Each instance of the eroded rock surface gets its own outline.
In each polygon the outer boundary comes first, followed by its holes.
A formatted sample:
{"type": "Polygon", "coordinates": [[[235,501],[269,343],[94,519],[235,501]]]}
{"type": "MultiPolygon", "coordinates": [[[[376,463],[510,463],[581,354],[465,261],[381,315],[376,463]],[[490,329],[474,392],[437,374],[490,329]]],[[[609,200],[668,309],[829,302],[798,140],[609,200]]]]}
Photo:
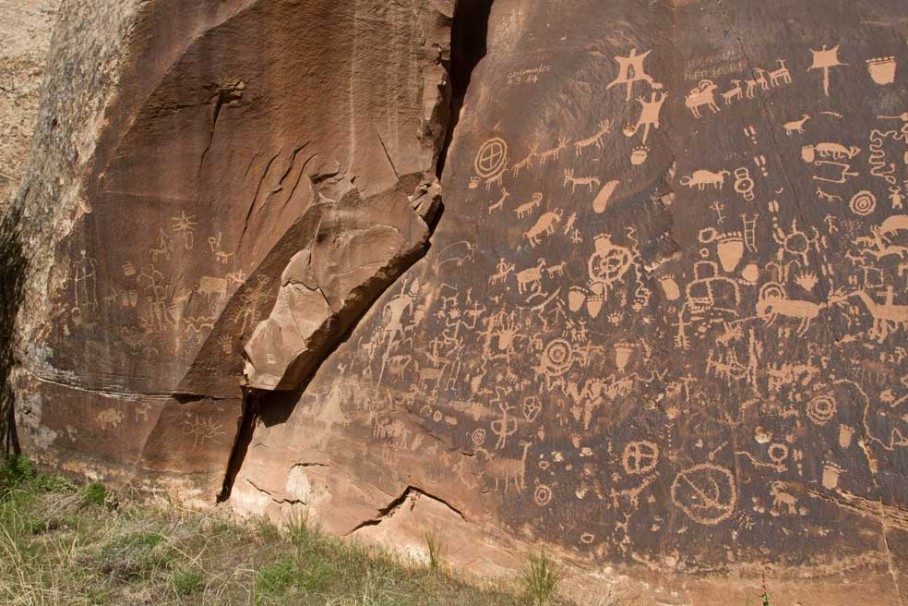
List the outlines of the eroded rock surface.
{"type": "MultiPolygon", "coordinates": [[[[906,246],[908,242],[908,103],[905,5],[898,2],[749,1],[624,3],[497,0],[493,5],[488,53],[473,75],[442,178],[446,209],[428,254],[382,297],[300,394],[266,400],[232,494],[236,508],[275,515],[305,506],[328,528],[341,534],[378,533],[375,525],[398,524],[398,502],[416,489],[447,505],[452,526],[466,518],[482,537],[501,530],[529,542],[544,541],[588,562],[626,564],[636,571],[754,575],[769,565],[773,579],[796,578],[774,601],[900,603],[908,554],[904,471],[908,429],[906,246]]],[[[668,576],[659,603],[735,603],[722,590],[668,576]]]]}
{"type": "Polygon", "coordinates": [[[40,92],[51,34],[59,0],[1,0],[0,5],[0,34],[4,41],[0,51],[0,154],[0,209],[17,189],[24,173],[40,99],[40,92]]]}
{"type": "Polygon", "coordinates": [[[22,197],[23,237],[32,266],[19,324],[18,413],[23,446],[41,461],[115,478],[170,478],[199,500],[212,502],[220,487],[240,423],[245,347],[252,387],[293,388],[356,317],[425,248],[438,196],[436,161],[446,133],[451,8],[447,2],[407,1],[354,3],[235,0],[229,1],[125,2],[110,6],[72,0],[65,2],[29,181],[22,197]]]}
{"type": "Polygon", "coordinates": [[[395,544],[419,554],[426,531],[440,532],[460,565],[513,570],[527,544],[547,544],[580,570],[626,572],[645,603],[742,604],[767,570],[780,603],[901,604],[908,553],[905,453],[908,446],[908,282],[908,12],[902,1],[674,0],[647,2],[496,0],[489,18],[487,54],[472,73],[439,183],[434,176],[449,122],[447,62],[454,6],[428,0],[381,2],[125,2],[109,7],[67,0],[27,188],[21,198],[24,243],[33,265],[19,322],[18,417],[22,444],[41,461],[81,473],[167,486],[199,503],[213,500],[226,473],[234,509],[276,517],[304,509],[329,532],[395,544]],[[445,210],[426,252],[442,191],[445,210]]]}

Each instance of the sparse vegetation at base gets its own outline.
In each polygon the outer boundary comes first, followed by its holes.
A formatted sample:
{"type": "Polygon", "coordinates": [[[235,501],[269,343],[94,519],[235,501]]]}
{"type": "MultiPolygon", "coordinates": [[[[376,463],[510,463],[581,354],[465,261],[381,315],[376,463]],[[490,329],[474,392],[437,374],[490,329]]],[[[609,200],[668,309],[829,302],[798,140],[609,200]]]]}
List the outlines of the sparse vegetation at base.
{"type": "Polygon", "coordinates": [[[495,589],[472,586],[443,562],[445,547],[439,533],[427,532],[426,539],[431,556],[429,565],[404,562],[383,551],[330,537],[316,530],[303,516],[292,518],[282,530],[263,520],[236,521],[219,512],[191,512],[174,505],[144,505],[107,491],[100,483],[79,486],[60,478],[36,475],[26,457],[16,457],[0,467],[0,605],[204,605],[459,606],[523,606],[529,603],[568,604],[554,597],[557,575],[548,556],[527,563],[534,584],[521,587],[521,578],[497,580],[495,589]],[[524,591],[530,589],[532,603],[524,591]]]}
{"type": "Polygon", "coordinates": [[[550,557],[545,550],[541,549],[537,552],[530,553],[524,566],[522,581],[524,590],[527,598],[532,604],[541,606],[552,603],[560,578],[560,574],[556,564],[550,557]]]}

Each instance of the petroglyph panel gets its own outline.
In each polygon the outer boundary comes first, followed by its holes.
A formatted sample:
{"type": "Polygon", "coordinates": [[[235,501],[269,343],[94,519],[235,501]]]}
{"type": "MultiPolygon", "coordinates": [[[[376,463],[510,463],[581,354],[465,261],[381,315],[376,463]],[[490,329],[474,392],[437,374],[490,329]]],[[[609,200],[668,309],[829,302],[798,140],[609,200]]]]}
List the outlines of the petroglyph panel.
{"type": "MultiPolygon", "coordinates": [[[[389,486],[421,478],[458,506],[492,509],[501,526],[607,561],[634,562],[686,571],[726,569],[767,561],[832,570],[860,566],[889,571],[880,536],[908,529],[866,503],[899,510],[908,506],[902,466],[908,453],[908,154],[908,82],[904,40],[893,30],[874,26],[858,36],[852,26],[869,3],[781,2],[594,3],[496,2],[492,21],[547,31],[542,37],[493,34],[487,56],[475,71],[443,176],[446,210],[427,256],[399,280],[314,378],[298,405],[280,404],[287,426],[259,428],[248,464],[261,467],[288,433],[311,445],[303,435],[324,409],[334,410],[335,438],[321,436],[321,448],[338,453],[355,442],[361,459],[383,468],[381,476],[352,472],[360,486],[389,486]]],[[[894,2],[873,9],[881,23],[905,10],[894,2]]]]}

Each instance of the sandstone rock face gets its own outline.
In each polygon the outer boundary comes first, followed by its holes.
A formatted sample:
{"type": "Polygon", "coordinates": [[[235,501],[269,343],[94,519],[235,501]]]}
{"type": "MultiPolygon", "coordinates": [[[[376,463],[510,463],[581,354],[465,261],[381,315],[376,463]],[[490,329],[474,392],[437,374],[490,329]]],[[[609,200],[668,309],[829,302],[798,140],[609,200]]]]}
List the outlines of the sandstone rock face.
{"type": "Polygon", "coordinates": [[[437,201],[436,161],[445,135],[451,7],[444,2],[206,2],[119,2],[116,7],[74,1],[64,2],[54,66],[30,180],[20,202],[24,214],[23,237],[32,268],[19,320],[18,417],[22,444],[42,461],[120,479],[164,481],[200,501],[213,501],[222,482],[241,419],[244,347],[248,356],[250,386],[293,388],[319,357],[395,276],[423,253],[437,201]]]}
{"type": "Polygon", "coordinates": [[[38,108],[45,63],[55,16],[59,0],[3,0],[0,4],[0,33],[4,41],[0,54],[0,157],[0,207],[5,204],[7,198],[16,191],[24,171],[38,108]]]}
{"type": "MultiPolygon", "coordinates": [[[[905,5],[897,2],[570,2],[499,0],[493,4],[488,53],[474,73],[441,179],[446,207],[429,252],[382,297],[302,392],[266,399],[231,497],[239,509],[275,515],[304,506],[338,534],[373,535],[418,510],[399,507],[400,502],[446,503],[449,522],[555,545],[588,562],[619,563],[660,572],[755,574],[769,564],[776,579],[791,574],[812,580],[788,585],[776,599],[800,601],[897,603],[908,560],[905,485],[907,376],[908,106],[905,5]],[[821,579],[848,573],[860,589],[821,579]]],[[[659,603],[737,603],[703,585],[666,582],[678,594],[659,603]]]]}
{"type": "Polygon", "coordinates": [[[62,40],[95,59],[72,80],[59,60],[23,205],[24,237],[32,262],[27,298],[19,317],[18,419],[25,450],[71,470],[167,485],[199,501],[212,500],[226,472],[234,509],[276,517],[303,508],[329,531],[421,550],[424,530],[442,529],[456,562],[493,571],[517,567],[526,544],[546,543],[580,568],[614,567],[636,579],[641,596],[661,604],[737,604],[757,592],[733,593],[768,569],[781,603],[900,604],[908,553],[905,457],[908,446],[908,253],[908,13],[902,1],[670,0],[650,2],[495,0],[489,20],[486,55],[473,72],[438,184],[434,174],[449,121],[447,63],[454,6],[429,1],[247,2],[147,2],[106,9],[65,2],[62,40]],[[95,37],[75,43],[77,26],[93,19],[106,24],[95,37]],[[441,194],[445,208],[426,250],[441,194]]]}

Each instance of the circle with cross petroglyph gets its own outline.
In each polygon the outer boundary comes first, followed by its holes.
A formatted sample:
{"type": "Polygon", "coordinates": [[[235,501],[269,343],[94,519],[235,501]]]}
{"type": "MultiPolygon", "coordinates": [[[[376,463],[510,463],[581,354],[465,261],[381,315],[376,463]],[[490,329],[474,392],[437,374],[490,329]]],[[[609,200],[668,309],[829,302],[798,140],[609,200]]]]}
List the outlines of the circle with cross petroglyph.
{"type": "Polygon", "coordinates": [[[503,139],[496,137],[488,140],[480,147],[475,158],[474,165],[477,174],[483,178],[489,178],[495,176],[503,170],[507,161],[507,144],[503,139]]]}

